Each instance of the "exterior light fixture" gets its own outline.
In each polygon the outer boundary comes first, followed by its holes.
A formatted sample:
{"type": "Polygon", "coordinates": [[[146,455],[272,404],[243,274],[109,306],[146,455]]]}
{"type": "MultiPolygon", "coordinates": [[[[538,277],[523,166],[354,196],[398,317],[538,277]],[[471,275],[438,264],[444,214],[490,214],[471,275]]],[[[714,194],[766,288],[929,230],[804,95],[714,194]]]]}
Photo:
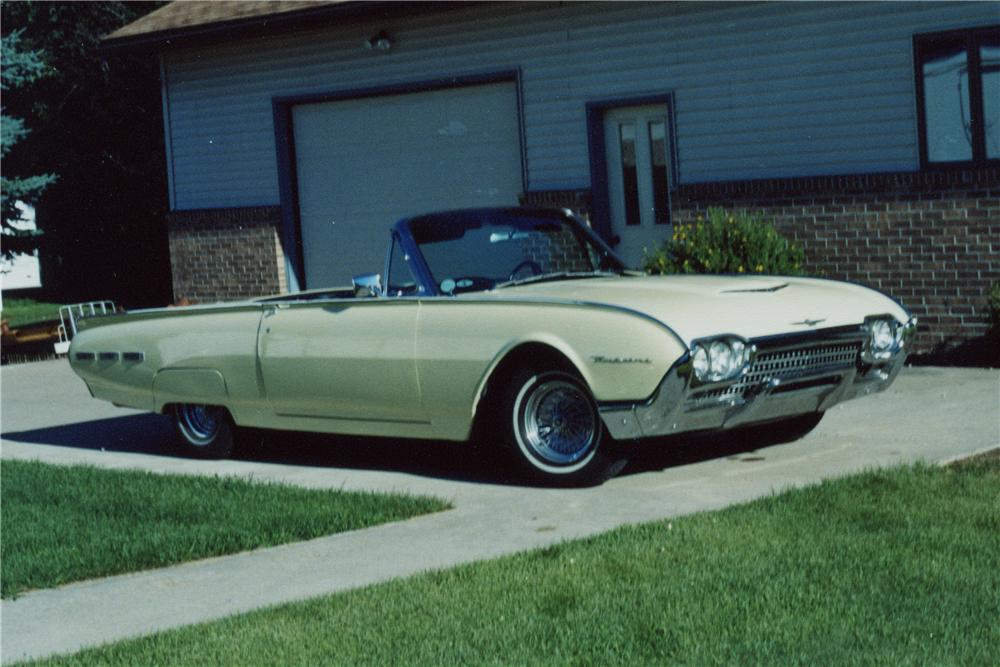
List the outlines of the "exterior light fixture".
{"type": "Polygon", "coordinates": [[[390,34],[385,30],[381,30],[367,39],[364,43],[369,50],[385,52],[389,51],[392,47],[394,43],[394,40],[390,34]]]}

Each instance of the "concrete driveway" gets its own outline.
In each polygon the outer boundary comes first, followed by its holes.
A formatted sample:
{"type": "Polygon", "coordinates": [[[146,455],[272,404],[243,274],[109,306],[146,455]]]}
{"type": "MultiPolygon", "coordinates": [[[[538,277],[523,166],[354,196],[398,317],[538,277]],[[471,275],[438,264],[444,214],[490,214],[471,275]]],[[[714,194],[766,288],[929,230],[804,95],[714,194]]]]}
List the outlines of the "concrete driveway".
{"type": "Polygon", "coordinates": [[[92,399],[64,361],[54,361],[2,368],[2,456],[63,464],[83,463],[110,468],[137,468],[159,472],[234,475],[320,488],[393,490],[432,495],[451,500],[455,509],[404,522],[267,549],[33,592],[2,603],[2,662],[66,652],[106,642],[471,561],[480,560],[604,531],[625,524],[668,518],[743,502],[775,491],[869,468],[919,460],[941,462],[1000,445],[1000,372],[974,369],[907,368],[889,392],[835,407],[812,434],[796,442],[754,450],[742,442],[662,440],[642,447],[623,475],[595,489],[554,490],[505,484],[466,447],[452,444],[328,438],[283,433],[238,460],[210,462],[185,459],[170,455],[171,428],[166,418],[113,407],[92,399]]]}

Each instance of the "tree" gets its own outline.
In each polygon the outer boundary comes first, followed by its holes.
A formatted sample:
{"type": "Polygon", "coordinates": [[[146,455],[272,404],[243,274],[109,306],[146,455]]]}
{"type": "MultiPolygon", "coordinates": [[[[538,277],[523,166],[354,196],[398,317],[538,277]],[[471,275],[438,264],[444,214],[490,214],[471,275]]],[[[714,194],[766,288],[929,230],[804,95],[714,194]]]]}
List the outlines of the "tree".
{"type": "MultiPolygon", "coordinates": [[[[24,253],[33,251],[37,243],[37,234],[23,231],[13,224],[21,218],[21,213],[16,206],[17,201],[35,205],[44,188],[56,180],[55,174],[44,174],[29,176],[10,176],[5,164],[5,174],[0,176],[0,227],[3,231],[3,251],[6,256],[16,253],[24,253]]],[[[18,30],[0,37],[0,61],[2,65],[0,72],[0,90],[8,91],[28,86],[48,73],[47,65],[38,51],[22,51],[21,39],[22,31],[18,30]]],[[[27,136],[29,132],[21,118],[7,116],[0,106],[0,157],[5,158],[16,143],[27,136]]]]}
{"type": "Polygon", "coordinates": [[[153,52],[109,56],[100,50],[101,38],[164,3],[107,2],[3,2],[0,7],[4,43],[13,35],[21,52],[36,53],[47,69],[47,75],[25,86],[4,90],[4,110],[23,120],[31,134],[21,135],[13,151],[4,156],[4,174],[57,174],[36,203],[36,222],[44,234],[41,253],[44,296],[63,302],[111,298],[128,306],[161,305],[170,301],[170,272],[165,223],[166,205],[166,161],[164,155],[158,60],[153,52]]]}

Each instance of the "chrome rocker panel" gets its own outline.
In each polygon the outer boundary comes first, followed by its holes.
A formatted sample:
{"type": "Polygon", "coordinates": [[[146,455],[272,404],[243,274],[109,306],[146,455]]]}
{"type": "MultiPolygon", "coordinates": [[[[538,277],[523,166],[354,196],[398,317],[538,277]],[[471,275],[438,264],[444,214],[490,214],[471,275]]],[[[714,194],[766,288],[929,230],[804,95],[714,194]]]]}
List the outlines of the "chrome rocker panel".
{"type": "Polygon", "coordinates": [[[883,391],[892,384],[905,363],[907,342],[915,330],[915,319],[904,325],[903,337],[888,359],[874,364],[864,363],[861,358],[867,335],[863,328],[850,330],[818,331],[810,335],[798,335],[750,341],[755,347],[755,356],[792,357],[820,361],[802,370],[792,368],[771,373],[745,373],[744,377],[716,386],[697,386],[692,372],[690,354],[680,359],[666,375],[653,396],[641,404],[601,404],[601,415],[610,434],[617,440],[630,440],[695,431],[728,429],[826,410],[843,401],[883,391]],[[839,362],[824,362],[826,350],[853,346],[856,350],[848,364],[842,351],[839,362]]]}

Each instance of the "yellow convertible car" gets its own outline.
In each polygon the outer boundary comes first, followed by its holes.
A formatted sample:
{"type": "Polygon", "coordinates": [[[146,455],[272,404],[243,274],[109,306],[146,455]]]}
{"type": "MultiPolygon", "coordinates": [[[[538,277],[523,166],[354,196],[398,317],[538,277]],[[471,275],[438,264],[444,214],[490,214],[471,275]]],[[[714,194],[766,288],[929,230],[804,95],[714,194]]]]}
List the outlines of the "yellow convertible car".
{"type": "Polygon", "coordinates": [[[477,442],[496,448],[524,475],[555,484],[598,484],[622,469],[631,443],[640,439],[692,431],[715,431],[756,425],[793,436],[808,432],[834,403],[886,389],[902,367],[915,320],[895,301],[866,287],[828,280],[766,276],[651,276],[628,270],[596,234],[567,211],[520,209],[459,210],[404,219],[393,226],[383,273],[358,276],[350,288],[315,290],[242,302],[142,311],[85,320],[72,343],[69,361],[95,397],[124,406],[172,414],[182,446],[193,456],[228,456],[244,427],[477,442]]]}

